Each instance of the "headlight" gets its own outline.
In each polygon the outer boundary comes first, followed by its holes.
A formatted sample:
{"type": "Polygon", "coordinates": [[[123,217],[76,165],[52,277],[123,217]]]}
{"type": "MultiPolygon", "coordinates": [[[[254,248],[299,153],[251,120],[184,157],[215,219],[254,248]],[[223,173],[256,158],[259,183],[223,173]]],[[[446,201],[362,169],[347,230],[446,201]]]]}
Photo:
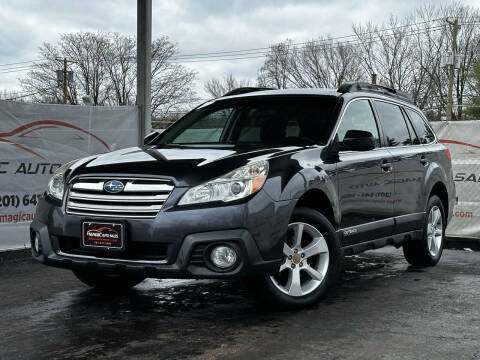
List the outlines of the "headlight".
{"type": "Polygon", "coordinates": [[[65,176],[66,172],[77,160],[70,162],[63,165],[55,171],[54,175],[51,178],[48,183],[47,190],[47,194],[61,201],[63,197],[65,185],[65,176]]]}
{"type": "Polygon", "coordinates": [[[243,198],[259,191],[262,187],[268,174],[269,165],[267,161],[258,161],[237,169],[219,178],[210,181],[204,184],[189,189],[183,196],[179,202],[179,205],[186,205],[195,204],[218,201],[228,202],[243,198]]]}

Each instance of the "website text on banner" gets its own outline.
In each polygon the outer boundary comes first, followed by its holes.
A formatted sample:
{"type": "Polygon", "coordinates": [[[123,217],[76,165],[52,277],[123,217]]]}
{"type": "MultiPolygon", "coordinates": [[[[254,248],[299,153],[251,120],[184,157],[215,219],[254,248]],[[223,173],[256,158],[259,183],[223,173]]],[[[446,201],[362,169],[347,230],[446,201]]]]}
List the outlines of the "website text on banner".
{"type": "Polygon", "coordinates": [[[449,150],[452,156],[452,163],[458,203],[455,207],[452,220],[449,224],[447,230],[447,235],[452,237],[471,238],[480,239],[480,121],[476,120],[470,121],[434,122],[431,123],[435,130],[439,139],[449,150]]]}
{"type": "Polygon", "coordinates": [[[138,111],[136,107],[93,107],[62,105],[28,104],[0,100],[0,250],[29,246],[28,226],[33,218],[38,197],[44,193],[48,180],[59,166],[74,159],[136,145],[138,136],[138,111]]]}

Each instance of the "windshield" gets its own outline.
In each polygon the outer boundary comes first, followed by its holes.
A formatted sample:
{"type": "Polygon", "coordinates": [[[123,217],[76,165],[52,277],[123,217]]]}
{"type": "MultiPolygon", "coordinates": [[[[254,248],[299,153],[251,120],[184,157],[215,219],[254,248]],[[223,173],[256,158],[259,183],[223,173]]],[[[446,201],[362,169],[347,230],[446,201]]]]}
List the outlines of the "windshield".
{"type": "Polygon", "coordinates": [[[207,106],[201,107],[185,116],[162,134],[156,144],[180,144],[185,145],[192,144],[259,144],[282,145],[302,145],[325,144],[328,139],[334,122],[331,117],[338,98],[332,96],[298,97],[249,97],[221,100],[207,106]]]}

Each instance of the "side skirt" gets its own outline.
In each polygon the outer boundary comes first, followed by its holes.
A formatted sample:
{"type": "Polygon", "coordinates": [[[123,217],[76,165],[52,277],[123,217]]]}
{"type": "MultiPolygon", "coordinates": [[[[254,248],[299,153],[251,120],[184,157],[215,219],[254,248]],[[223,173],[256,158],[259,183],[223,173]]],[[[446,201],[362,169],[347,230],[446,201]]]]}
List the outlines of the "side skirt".
{"type": "Polygon", "coordinates": [[[344,255],[352,255],[364,252],[364,251],[382,248],[388,245],[399,247],[406,241],[412,241],[421,240],[423,235],[423,230],[412,231],[393,235],[386,237],[365,242],[355,244],[343,247],[342,248],[344,255]]]}

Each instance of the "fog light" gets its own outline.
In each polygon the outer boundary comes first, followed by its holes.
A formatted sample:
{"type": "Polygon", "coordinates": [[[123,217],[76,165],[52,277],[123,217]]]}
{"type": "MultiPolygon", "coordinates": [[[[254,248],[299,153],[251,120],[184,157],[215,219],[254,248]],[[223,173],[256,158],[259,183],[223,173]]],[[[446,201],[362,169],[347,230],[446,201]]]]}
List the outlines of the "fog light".
{"type": "Polygon", "coordinates": [[[210,254],[210,258],[213,264],[218,267],[222,269],[230,268],[236,263],[237,259],[237,254],[235,250],[228,246],[223,245],[214,247],[210,254]]]}

